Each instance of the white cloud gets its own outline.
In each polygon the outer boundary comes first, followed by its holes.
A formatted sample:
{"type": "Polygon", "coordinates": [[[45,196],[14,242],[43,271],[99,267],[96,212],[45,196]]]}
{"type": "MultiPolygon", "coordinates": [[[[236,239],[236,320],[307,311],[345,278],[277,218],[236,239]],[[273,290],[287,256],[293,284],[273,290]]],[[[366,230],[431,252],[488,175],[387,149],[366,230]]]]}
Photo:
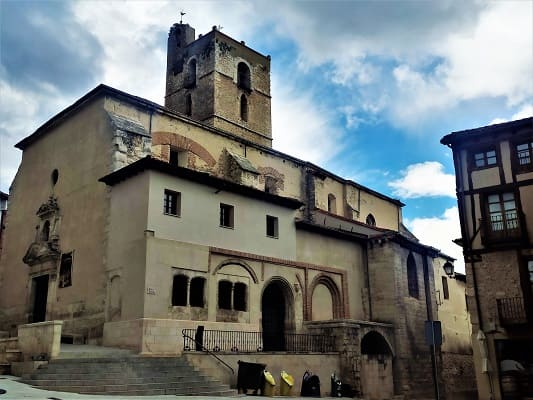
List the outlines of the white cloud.
{"type": "MultiPolygon", "coordinates": [[[[380,99],[381,106],[375,111],[384,114],[394,126],[420,132],[427,130],[419,129],[446,111],[460,107],[463,102],[481,99],[502,99],[510,107],[516,108],[533,97],[533,58],[530,51],[533,47],[532,1],[510,1],[490,2],[470,1],[460,2],[443,0],[438,2],[315,2],[311,3],[285,2],[277,4],[279,17],[275,21],[278,34],[292,38],[299,48],[298,65],[305,72],[313,73],[313,66],[327,66],[330,82],[346,86],[360,94],[359,103],[374,103],[380,99]],[[364,90],[370,84],[372,90],[364,90]]],[[[272,15],[272,10],[265,10],[265,15],[272,15]]]]}
{"type": "Polygon", "coordinates": [[[434,247],[446,254],[456,259],[454,263],[456,271],[463,272],[465,271],[463,255],[461,247],[451,241],[461,237],[460,228],[459,216],[457,207],[448,208],[440,217],[419,218],[415,218],[411,220],[405,220],[404,223],[417,238],[423,243],[434,247]]]}
{"type": "Polygon", "coordinates": [[[433,161],[426,162],[409,165],[405,170],[401,171],[402,177],[388,183],[389,187],[393,188],[393,193],[397,196],[404,198],[433,197],[440,196],[455,197],[455,175],[444,173],[444,167],[441,163],[433,161]]]}
{"type": "Polygon", "coordinates": [[[60,95],[55,87],[46,83],[38,84],[35,90],[17,88],[10,84],[0,75],[0,190],[7,192],[17,170],[21,157],[21,152],[13,147],[17,142],[34,132],[37,128],[56,112],[67,105],[67,101],[60,95]]]}
{"type": "Polygon", "coordinates": [[[450,94],[459,100],[477,98],[484,96],[493,97],[502,96],[506,97],[509,104],[518,104],[533,95],[533,79],[531,73],[533,69],[533,59],[531,51],[533,47],[533,25],[531,21],[533,10],[533,3],[528,1],[492,2],[490,7],[483,12],[475,29],[470,35],[460,32],[450,34],[440,45],[443,54],[446,58],[446,62],[443,67],[443,80],[450,94]]]}
{"type": "Polygon", "coordinates": [[[312,93],[292,88],[286,84],[280,85],[274,76],[272,92],[273,99],[272,104],[273,148],[310,162],[321,164],[335,156],[342,148],[342,131],[333,124],[333,120],[327,110],[320,108],[313,100],[312,93]]]}
{"type": "Polygon", "coordinates": [[[503,118],[501,117],[493,119],[488,125],[502,123],[510,121],[515,120],[531,117],[533,116],[533,104],[529,103],[524,105],[515,113],[509,118],[503,118]]]}

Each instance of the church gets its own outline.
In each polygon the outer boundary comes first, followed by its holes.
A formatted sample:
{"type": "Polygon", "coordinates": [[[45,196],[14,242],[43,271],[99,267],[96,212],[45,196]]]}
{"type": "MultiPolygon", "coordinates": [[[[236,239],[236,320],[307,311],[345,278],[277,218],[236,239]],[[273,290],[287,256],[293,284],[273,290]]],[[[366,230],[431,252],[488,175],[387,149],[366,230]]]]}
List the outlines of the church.
{"type": "MultiPolygon", "coordinates": [[[[62,111],[16,145],[24,155],[11,187],[0,261],[0,330],[14,338],[20,326],[61,320],[61,342],[121,347],[146,356],[191,353],[196,349],[186,338],[198,337],[209,350],[228,360],[281,356],[294,376],[302,375],[301,364],[316,370],[326,388],[333,371],[358,394],[370,399],[433,397],[436,386],[444,390],[441,372],[443,358],[439,346],[431,346],[425,341],[425,322],[438,320],[440,272],[453,263],[453,259],[422,243],[402,225],[403,203],[303,160],[275,150],[272,144],[270,58],[215,29],[197,38],[192,26],[174,23],[169,32],[164,106],[101,84],[62,111]]],[[[467,324],[465,335],[443,339],[470,341],[467,324]]]]}

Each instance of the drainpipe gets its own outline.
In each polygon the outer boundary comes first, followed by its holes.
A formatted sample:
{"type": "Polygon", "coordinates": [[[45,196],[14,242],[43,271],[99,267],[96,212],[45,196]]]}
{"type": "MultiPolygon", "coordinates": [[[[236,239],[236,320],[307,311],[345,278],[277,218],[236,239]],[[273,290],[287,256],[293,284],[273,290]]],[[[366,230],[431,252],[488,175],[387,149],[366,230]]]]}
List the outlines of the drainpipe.
{"type": "MultiPolygon", "coordinates": [[[[429,281],[429,267],[427,258],[429,257],[428,251],[423,254],[423,270],[424,286],[426,305],[427,317],[428,321],[433,322],[433,314],[432,309],[430,288],[429,281]]],[[[432,376],[434,385],[435,393],[435,399],[439,400],[440,398],[438,379],[438,367],[437,367],[435,346],[434,344],[430,346],[430,350],[432,366],[432,376]]]]}

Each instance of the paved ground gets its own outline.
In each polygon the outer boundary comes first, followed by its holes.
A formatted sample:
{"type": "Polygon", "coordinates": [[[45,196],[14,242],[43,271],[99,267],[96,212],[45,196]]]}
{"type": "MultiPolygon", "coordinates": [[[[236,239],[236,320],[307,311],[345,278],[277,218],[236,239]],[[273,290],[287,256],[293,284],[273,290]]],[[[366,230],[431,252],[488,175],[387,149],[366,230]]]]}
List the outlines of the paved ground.
{"type": "MultiPolygon", "coordinates": [[[[86,395],[71,393],[50,391],[37,389],[25,384],[19,382],[17,377],[6,375],[0,375],[0,400],[18,400],[29,399],[52,400],[101,400],[109,398],[113,400],[154,400],[159,399],[161,400],[176,399],[176,397],[180,397],[186,400],[233,400],[246,397],[244,394],[237,397],[219,397],[197,396],[181,396],[169,395],[147,396],[116,396],[94,395],[86,395]]],[[[309,400],[309,398],[291,397],[290,400],[309,400]]],[[[250,396],[249,399],[267,399],[260,396],[250,396]]],[[[282,398],[287,400],[287,397],[282,398]]]]}

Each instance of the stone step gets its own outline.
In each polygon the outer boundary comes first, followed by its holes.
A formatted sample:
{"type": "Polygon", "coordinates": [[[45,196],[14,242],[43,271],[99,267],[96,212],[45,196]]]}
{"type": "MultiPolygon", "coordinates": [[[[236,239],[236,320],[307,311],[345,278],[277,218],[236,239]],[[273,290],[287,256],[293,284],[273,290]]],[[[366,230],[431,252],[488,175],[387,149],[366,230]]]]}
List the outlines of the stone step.
{"type": "Polygon", "coordinates": [[[192,381],[201,380],[212,380],[212,378],[206,375],[200,373],[194,372],[183,374],[177,374],[173,371],[161,372],[157,373],[151,372],[142,373],[138,371],[129,371],[131,372],[115,373],[107,373],[103,372],[99,373],[36,373],[26,374],[22,376],[22,379],[26,381],[41,380],[55,380],[59,381],[76,380],[89,380],[93,381],[100,380],[118,380],[141,379],[147,381],[176,379],[192,381]]]}
{"type": "Polygon", "coordinates": [[[211,378],[204,377],[200,378],[178,377],[163,377],[143,378],[145,377],[129,378],[124,379],[122,378],[100,378],[94,379],[85,377],[78,379],[74,378],[68,379],[51,379],[40,375],[37,379],[22,379],[23,382],[38,386],[54,386],[58,385],[81,386],[87,386],[96,385],[100,386],[111,385],[144,384],[186,384],[190,385],[208,383],[212,383],[216,384],[220,382],[211,378]]]}
{"type": "Polygon", "coordinates": [[[151,368],[147,367],[142,367],[125,364],[120,366],[114,366],[112,365],[106,368],[103,368],[99,366],[89,366],[85,367],[79,366],[74,366],[69,367],[61,366],[54,366],[43,368],[38,368],[39,372],[46,373],[69,373],[73,374],[84,373],[123,373],[133,371],[140,371],[144,373],[155,373],[172,372],[178,375],[186,375],[190,372],[195,372],[196,370],[189,366],[172,366],[168,367],[160,366],[155,366],[151,368]]]}
{"type": "Polygon", "coordinates": [[[137,385],[110,385],[100,386],[96,385],[90,386],[59,385],[49,386],[39,386],[40,389],[50,390],[64,392],[71,392],[83,394],[111,394],[134,395],[134,394],[145,395],[179,394],[184,395],[194,395],[198,393],[214,393],[227,392],[232,391],[221,385],[216,385],[212,386],[208,385],[186,386],[169,385],[139,384],[137,385]]]}
{"type": "Polygon", "coordinates": [[[78,360],[72,359],[56,359],[47,364],[42,366],[32,373],[23,376],[22,381],[38,388],[59,391],[93,394],[150,395],[161,395],[165,394],[182,395],[226,395],[233,396],[238,393],[218,381],[200,372],[188,363],[184,358],[170,357],[156,357],[152,358],[134,356],[130,357],[113,357],[109,359],[104,357],[87,358],[78,360]]]}

